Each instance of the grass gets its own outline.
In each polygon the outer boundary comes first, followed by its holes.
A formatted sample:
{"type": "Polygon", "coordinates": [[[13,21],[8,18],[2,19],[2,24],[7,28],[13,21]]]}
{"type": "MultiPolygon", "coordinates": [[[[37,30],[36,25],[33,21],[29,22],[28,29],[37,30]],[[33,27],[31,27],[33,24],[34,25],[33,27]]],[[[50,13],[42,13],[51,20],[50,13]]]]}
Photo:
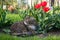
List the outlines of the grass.
{"type": "Polygon", "coordinates": [[[0,32],[0,40],[60,40],[60,36],[48,36],[44,38],[38,37],[40,36],[35,36],[23,37],[19,37],[13,36],[6,34],[1,34],[0,32]]]}
{"type": "Polygon", "coordinates": [[[35,36],[31,37],[33,36],[27,37],[18,37],[5,34],[0,34],[0,40],[39,40],[39,37],[35,36]]]}

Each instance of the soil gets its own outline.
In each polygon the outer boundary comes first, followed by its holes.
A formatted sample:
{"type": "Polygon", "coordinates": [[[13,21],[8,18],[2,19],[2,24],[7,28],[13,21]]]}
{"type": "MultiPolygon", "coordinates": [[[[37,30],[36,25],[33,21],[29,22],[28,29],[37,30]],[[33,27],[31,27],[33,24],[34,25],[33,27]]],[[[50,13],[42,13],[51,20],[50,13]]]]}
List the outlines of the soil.
{"type": "Polygon", "coordinates": [[[43,34],[39,34],[40,37],[45,37],[50,35],[51,36],[60,36],[60,29],[54,29],[52,30],[51,30],[47,33],[43,34]]]}
{"type": "MultiPolygon", "coordinates": [[[[50,30],[48,33],[42,34],[38,34],[39,37],[46,37],[50,35],[53,36],[57,35],[55,36],[60,36],[60,29],[52,29],[54,30],[50,30]]],[[[2,33],[3,32],[0,28],[0,33],[2,33]]]]}
{"type": "Polygon", "coordinates": [[[51,29],[48,33],[48,34],[55,35],[60,35],[60,29],[56,28],[55,29],[51,29]]]}

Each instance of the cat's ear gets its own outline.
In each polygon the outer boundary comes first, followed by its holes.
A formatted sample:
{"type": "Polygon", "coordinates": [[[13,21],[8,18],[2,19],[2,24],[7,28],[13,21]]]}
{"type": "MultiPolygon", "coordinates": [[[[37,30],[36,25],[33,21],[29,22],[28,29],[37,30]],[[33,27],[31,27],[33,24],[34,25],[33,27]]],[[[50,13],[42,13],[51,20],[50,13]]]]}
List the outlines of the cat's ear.
{"type": "Polygon", "coordinates": [[[25,19],[30,19],[30,16],[26,16],[25,19]]]}
{"type": "Polygon", "coordinates": [[[31,20],[37,20],[33,17],[30,17],[31,20]]]}

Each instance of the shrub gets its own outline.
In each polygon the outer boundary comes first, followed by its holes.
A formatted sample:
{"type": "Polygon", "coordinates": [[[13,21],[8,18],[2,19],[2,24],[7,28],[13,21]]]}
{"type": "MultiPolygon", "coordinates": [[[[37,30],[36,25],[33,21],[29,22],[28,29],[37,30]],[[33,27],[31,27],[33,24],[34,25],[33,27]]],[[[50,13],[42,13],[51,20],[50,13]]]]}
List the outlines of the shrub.
{"type": "Polygon", "coordinates": [[[20,16],[19,14],[7,14],[6,17],[7,20],[9,20],[14,23],[15,22],[17,22],[23,20],[20,16]]]}
{"type": "Polygon", "coordinates": [[[14,23],[15,22],[20,21],[24,18],[21,18],[19,14],[13,14],[9,13],[4,10],[3,9],[0,13],[0,28],[7,28],[8,26],[12,26],[10,25],[14,23]]]}

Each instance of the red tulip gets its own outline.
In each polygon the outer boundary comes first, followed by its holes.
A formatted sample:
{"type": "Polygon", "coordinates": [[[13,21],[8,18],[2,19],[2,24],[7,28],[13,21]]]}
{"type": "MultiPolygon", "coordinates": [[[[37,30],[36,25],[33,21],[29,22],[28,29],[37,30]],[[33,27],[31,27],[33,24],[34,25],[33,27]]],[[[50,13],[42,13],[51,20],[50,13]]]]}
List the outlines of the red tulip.
{"type": "Polygon", "coordinates": [[[47,12],[51,9],[48,7],[44,7],[43,10],[45,12],[47,12]]]}
{"type": "Polygon", "coordinates": [[[38,9],[42,6],[41,5],[40,3],[34,6],[36,7],[34,8],[38,9]]]}
{"type": "Polygon", "coordinates": [[[47,2],[45,1],[41,3],[42,7],[45,7],[47,4],[47,2]]]}

